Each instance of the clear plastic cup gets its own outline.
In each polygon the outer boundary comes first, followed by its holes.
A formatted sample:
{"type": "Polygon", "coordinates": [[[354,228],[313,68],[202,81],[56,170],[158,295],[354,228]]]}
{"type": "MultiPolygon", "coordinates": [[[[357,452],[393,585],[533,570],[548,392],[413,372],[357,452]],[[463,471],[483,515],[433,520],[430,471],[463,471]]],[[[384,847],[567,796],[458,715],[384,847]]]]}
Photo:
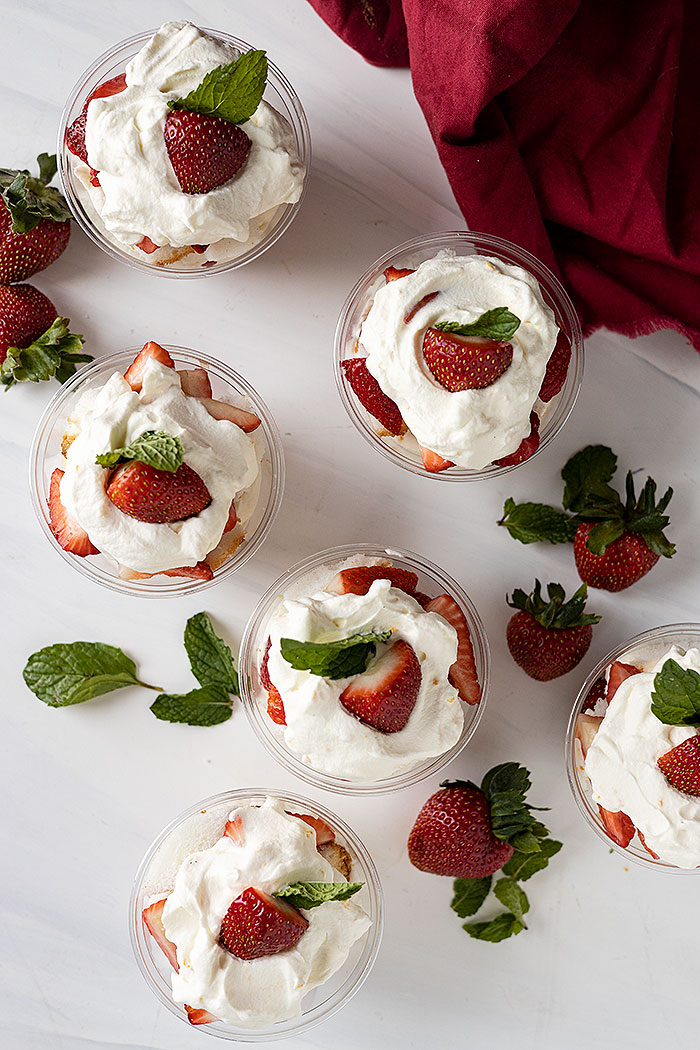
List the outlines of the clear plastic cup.
{"type": "Polygon", "coordinates": [[[365,795],[396,791],[432,776],[463,751],[473,736],[482,716],[488,693],[490,669],[490,653],[485,629],[473,603],[463,589],[439,567],[421,556],[394,546],[383,547],[362,543],[339,546],[313,555],[289,569],[262,596],[246,627],[240,648],[239,663],[240,695],[253,729],[264,746],[284,768],[316,787],[344,794],[365,795]],[[304,577],[325,567],[329,568],[329,582],[339,563],[353,556],[389,559],[393,566],[418,573],[418,590],[432,597],[444,593],[451,595],[459,605],[468,623],[482,695],[479,704],[472,706],[460,701],[464,716],[464,724],[459,740],[446,752],[397,775],[374,781],[356,781],[337,777],[315,769],[305,763],[286,746],[282,727],[273,722],[267,714],[267,691],[260,682],[260,668],[268,636],[268,621],[283,596],[293,588],[295,594],[303,593],[304,577]]]}
{"type": "Polygon", "coordinates": [[[284,487],[284,463],[281,436],[267,405],[248,382],[223,363],[191,349],[164,344],[178,369],[204,367],[209,375],[213,397],[253,411],[261,420],[261,425],[250,435],[255,444],[260,468],[258,499],[254,510],[244,529],[244,539],[226,560],[213,571],[213,580],[200,580],[159,575],[149,579],[124,579],[120,577],[116,563],[104,554],[79,557],[64,550],[57,541],[51,528],[48,507],[50,479],[54,469],[64,465],[61,443],[72,408],[85,390],[102,386],[115,371],[124,373],[141,347],[133,347],[96,360],[81,369],[60,388],[49,403],[36,428],[29,456],[29,482],[33,506],[40,525],[49,542],[68,563],[81,574],[110,589],[132,595],[161,598],[189,595],[213,585],[239,569],[257,550],[269,532],[281,505],[284,487]]]}
{"type": "Polygon", "coordinates": [[[610,837],[600,816],[597,804],[592,800],[591,783],[585,772],[584,761],[580,744],[576,737],[576,725],[591,688],[613,662],[618,661],[634,665],[639,661],[654,661],[660,659],[675,643],[684,649],[700,647],[700,624],[690,623],[678,623],[655,628],[631,638],[612,651],[595,667],[582,686],[573,708],[567,731],[565,757],[568,780],[577,806],[588,824],[609,849],[613,849],[626,859],[648,868],[673,874],[694,874],[700,872],[700,867],[693,869],[685,869],[660,859],[655,859],[644,847],[636,834],[627,847],[622,847],[610,837]]]}
{"type": "Polygon", "coordinates": [[[359,279],[345,301],[336,328],[334,352],[334,373],[341,400],[351,420],[362,436],[387,459],[414,473],[448,482],[472,482],[494,477],[514,470],[522,464],[503,466],[492,464],[478,471],[455,466],[439,472],[428,472],[423,465],[418,445],[412,434],[395,437],[386,433],[376,419],[365,410],[350,386],[341,367],[341,361],[353,357],[361,326],[376,293],[385,284],[384,271],[389,266],[414,269],[443,250],[453,251],[457,256],[486,255],[521,267],[537,278],[545,301],[554,313],[557,324],[570,341],[572,353],[566,380],[559,394],[546,404],[536,403],[540,421],[540,445],[534,456],[546,449],[567,421],[576,401],[583,377],[583,340],[580,322],[573,303],[560,282],[546,266],[524,249],[502,238],[478,233],[455,231],[417,237],[394,248],[378,259],[359,279]]]}
{"type": "MultiPolygon", "coordinates": [[[[154,264],[146,253],[123,245],[106,231],[96,211],[80,188],[74,169],[78,160],[66,147],[66,129],[80,114],[87,98],[99,85],[124,72],[126,65],[144,46],[156,30],[150,30],[122,41],[104,53],[82,74],[69,96],[63,111],[59,128],[57,149],[58,173],[61,186],[74,218],[85,234],[111,257],[140,270],[166,277],[195,278],[220,273],[240,267],[256,259],[275,243],[288,228],[300,209],[307,185],[311,159],[311,143],[307,119],[300,101],[286,77],[273,63],[268,61],[268,79],[263,99],[284,117],[292,129],[298,155],[305,171],[304,182],[299,200],[292,204],[282,204],[260,224],[256,235],[241,254],[233,258],[218,262],[208,261],[203,255],[187,254],[182,261],[159,265],[154,264]]],[[[241,52],[252,49],[247,42],[220,31],[207,28],[202,31],[241,52]]]]}
{"type": "Polygon", "coordinates": [[[143,909],[173,889],[168,881],[177,865],[172,858],[180,852],[186,854],[209,847],[222,835],[228,815],[233,808],[246,804],[261,804],[267,795],[279,799],[293,812],[319,817],[334,829],[337,842],[347,850],[352,860],[351,880],[365,883],[355,898],[373,921],[365,935],[356,942],[343,966],[323,984],[312,990],[304,997],[301,1016],[260,1029],[237,1027],[220,1022],[198,1026],[198,1030],[229,1041],[254,1042],[278,1040],[305,1032],[330,1017],[344,1006],[360,988],[372,969],[380,946],[383,926],[383,894],[377,870],[364,844],[338,816],[316,802],[288,791],[254,788],[221,793],[194,805],[175,819],[160,833],[147,852],[136,874],[129,905],[129,926],[132,945],[138,966],[145,980],[158,999],[171,1013],[187,1021],[183,1006],[173,1000],[170,981],[171,967],[165,956],[147,929],[142,918],[143,909]],[[183,848],[178,852],[178,839],[183,840],[183,848]]]}

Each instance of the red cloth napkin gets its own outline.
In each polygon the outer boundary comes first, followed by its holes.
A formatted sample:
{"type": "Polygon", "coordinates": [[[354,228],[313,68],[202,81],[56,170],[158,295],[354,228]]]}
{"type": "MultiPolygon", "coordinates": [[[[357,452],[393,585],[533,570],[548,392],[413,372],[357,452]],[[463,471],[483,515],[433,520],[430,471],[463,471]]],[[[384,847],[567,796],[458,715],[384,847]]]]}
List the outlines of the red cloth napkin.
{"type": "Polygon", "coordinates": [[[392,66],[410,65],[415,91],[460,207],[471,229],[501,235],[529,249],[564,277],[588,332],[602,325],[633,337],[665,326],[678,330],[700,349],[700,0],[469,0],[309,0],[328,25],[372,64],[392,66]]]}

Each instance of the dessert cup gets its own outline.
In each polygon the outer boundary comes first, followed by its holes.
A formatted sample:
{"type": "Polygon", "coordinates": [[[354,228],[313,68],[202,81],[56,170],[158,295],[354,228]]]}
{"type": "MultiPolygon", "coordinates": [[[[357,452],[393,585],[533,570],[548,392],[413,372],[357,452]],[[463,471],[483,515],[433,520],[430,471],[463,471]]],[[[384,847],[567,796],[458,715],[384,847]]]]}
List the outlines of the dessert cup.
{"type": "Polygon", "coordinates": [[[321,552],[298,563],[282,575],[261,598],[246,627],[240,648],[239,663],[240,695],[254,731],[267,750],[288,770],[314,786],[344,794],[367,795],[396,791],[434,775],[465,748],[474,734],[482,716],[488,693],[490,658],[488,642],[482,622],[472,602],[462,588],[436,565],[422,557],[397,547],[384,547],[361,543],[340,546],[321,552]],[[432,597],[445,592],[455,599],[467,620],[473,648],[477,673],[482,692],[480,702],[473,707],[460,700],[465,722],[459,740],[449,750],[406,771],[380,780],[364,781],[349,780],[320,771],[305,763],[286,746],[281,728],[267,714],[267,691],[260,683],[260,668],[268,635],[268,622],[284,592],[303,593],[304,577],[328,567],[329,580],[340,562],[353,556],[390,559],[392,566],[418,573],[418,590],[432,597]]]}
{"type": "MultiPolygon", "coordinates": [[[[307,184],[311,157],[310,135],[306,116],[299,99],[287,79],[277,67],[268,61],[268,79],[263,98],[286,119],[292,129],[299,159],[304,168],[304,183],[299,200],[292,204],[282,204],[259,232],[259,239],[248,246],[237,257],[217,262],[204,262],[198,265],[173,263],[155,266],[142,251],[125,248],[103,228],[94,209],[80,199],[72,156],[66,145],[66,130],[80,113],[86,99],[97,86],[124,72],[126,65],[153,35],[152,30],[126,39],[105,52],[83,73],[72,90],[65,105],[59,126],[57,150],[58,172],[61,187],[75,220],[87,236],[111,257],[142,271],[167,277],[194,278],[220,273],[240,267],[256,259],[275,243],[288,228],[300,209],[307,184]]],[[[204,29],[207,34],[243,52],[252,49],[247,42],[217,30],[204,29]]]]}
{"type": "Polygon", "coordinates": [[[364,409],[352,390],[341,368],[341,361],[353,356],[362,323],[368,312],[375,294],[384,284],[384,268],[415,268],[441,251],[447,250],[459,256],[486,255],[521,267],[537,279],[545,301],[554,313],[557,324],[570,341],[572,354],[566,379],[560,392],[540,409],[540,445],[534,455],[546,448],[563,427],[573,408],[581,386],[583,371],[583,341],[580,322],[572,301],[559,281],[546,266],[524,249],[502,238],[485,234],[455,231],[421,236],[403,243],[380,257],[358,280],[343,305],[336,329],[334,351],[334,373],[341,400],[352,422],[366,440],[389,460],[414,473],[449,482],[471,482],[493,477],[512,471],[522,464],[499,466],[495,464],[476,470],[455,466],[439,472],[430,472],[423,466],[417,442],[410,432],[402,437],[395,437],[383,431],[380,423],[364,409]]]}
{"type": "Polygon", "coordinates": [[[597,804],[592,800],[591,784],[585,770],[581,747],[576,737],[576,722],[583,709],[591,687],[615,660],[631,664],[643,660],[648,661],[661,658],[671,645],[677,644],[684,648],[700,647],[700,624],[688,623],[679,623],[659,627],[634,636],[612,651],[594,668],[584,683],[576,699],[568,725],[565,749],[565,758],[568,780],[577,806],[588,824],[609,849],[613,849],[623,857],[647,868],[674,874],[700,874],[700,867],[693,869],[682,868],[663,860],[654,858],[641,844],[636,834],[627,847],[621,846],[610,837],[600,816],[597,804]]]}
{"type": "Polygon", "coordinates": [[[150,988],[165,1007],[187,1023],[184,1007],[173,1000],[170,979],[170,964],[146,928],[141,914],[154,896],[162,895],[169,876],[174,877],[173,862],[168,863],[168,853],[178,841],[188,840],[192,843],[190,852],[206,848],[222,835],[229,812],[238,805],[261,803],[270,795],[280,799],[290,811],[306,813],[320,818],[333,828],[337,840],[349,853],[353,863],[352,880],[366,883],[356,898],[371,919],[372,925],[353,946],[343,966],[323,984],[309,991],[304,998],[302,1016],[259,1029],[236,1027],[219,1021],[199,1026],[198,1030],[229,1041],[254,1042],[278,1040],[306,1031],[330,1017],[345,1005],[359,989],[371,970],[379,950],[383,924],[383,894],[377,870],[364,844],[340,818],[317,803],[291,792],[268,789],[241,789],[218,794],[192,806],[169,824],[157,837],[142,860],[134,881],[129,907],[129,926],[132,945],[139,969],[150,988]]]}
{"type": "Polygon", "coordinates": [[[284,485],[284,462],[280,434],[268,408],[257,393],[242,377],[222,363],[191,349],[170,345],[166,347],[178,368],[205,368],[211,380],[213,397],[253,410],[262,422],[253,435],[260,465],[257,504],[245,527],[245,538],[221,566],[215,569],[211,581],[157,575],[150,579],[121,579],[114,560],[102,554],[80,557],[66,551],[60,546],[51,529],[48,506],[51,473],[62,463],[61,443],[68,417],[79,396],[87,389],[101,386],[115,371],[124,372],[141,347],[134,347],[98,359],[81,369],[60,388],[48,405],[36,428],[29,456],[29,481],[34,509],[42,530],[58,553],[81,574],[110,589],[132,595],[163,598],[191,594],[217,583],[237,570],[254,554],[269,532],[281,504],[284,485]]]}

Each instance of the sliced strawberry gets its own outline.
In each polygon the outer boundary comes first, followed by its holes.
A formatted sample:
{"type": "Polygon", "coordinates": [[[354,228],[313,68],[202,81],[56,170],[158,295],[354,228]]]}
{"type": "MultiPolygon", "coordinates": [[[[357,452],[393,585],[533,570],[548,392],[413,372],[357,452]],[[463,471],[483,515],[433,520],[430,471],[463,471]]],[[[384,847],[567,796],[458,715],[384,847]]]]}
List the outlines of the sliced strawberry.
{"type": "Polygon", "coordinates": [[[286,725],[286,715],[283,701],[281,695],[274,685],[271,685],[268,694],[267,713],[271,720],[279,725],[286,725]]]}
{"type": "Polygon", "coordinates": [[[243,831],[243,822],[241,816],[237,815],[232,819],[227,821],[224,830],[224,836],[228,837],[237,845],[243,845],[245,841],[245,837],[243,831]]]}
{"type": "Polygon", "coordinates": [[[143,347],[125,373],[124,378],[134,391],[141,392],[143,377],[149,361],[153,359],[168,367],[174,368],[174,363],[169,353],[162,346],[150,340],[143,347]]]}
{"type": "Polygon", "coordinates": [[[659,859],[659,855],[652,850],[646,843],[643,835],[641,831],[637,828],[637,834],[643,847],[653,858],[657,860],[659,859]]]}
{"type": "Polygon", "coordinates": [[[183,110],[177,110],[168,112],[164,127],[164,137],[167,152],[180,187],[185,194],[204,194],[229,181],[240,169],[248,156],[252,143],[241,127],[219,117],[183,110]]]}
{"type": "Polygon", "coordinates": [[[145,236],[133,246],[148,254],[153,254],[160,246],[154,243],[148,236],[145,236]]]}
{"type": "MultiPolygon", "coordinates": [[[[89,103],[95,98],[107,97],[120,93],[126,88],[126,74],[120,74],[98,86],[88,97],[79,116],[66,128],[66,144],[68,149],[82,160],[85,164],[89,164],[85,142],[85,130],[89,103]]],[[[99,185],[98,179],[93,185],[99,185]]],[[[96,175],[95,169],[90,170],[96,175]]]]}
{"type": "Polygon", "coordinates": [[[398,407],[395,402],[384,393],[375,377],[369,371],[366,364],[366,358],[352,358],[340,362],[342,368],[349,384],[365,409],[392,435],[398,436],[404,433],[407,429],[398,407]]]}
{"type": "Polygon", "coordinates": [[[433,293],[429,293],[419,300],[407,313],[404,318],[404,324],[408,324],[422,307],[435,299],[439,293],[434,291],[433,293]]]}
{"type": "Polygon", "coordinates": [[[695,735],[678,744],[660,757],[657,761],[659,767],[671,785],[683,793],[693,796],[700,796],[700,735],[695,735]]]}
{"type": "Polygon", "coordinates": [[[549,359],[539,395],[541,401],[548,402],[559,393],[564,384],[568,370],[571,356],[571,344],[566,335],[560,329],[555,347],[549,359]]]}
{"type": "Polygon", "coordinates": [[[430,472],[441,472],[455,465],[453,462],[441,457],[438,453],[419,445],[422,461],[426,470],[430,472]]]}
{"type": "Polygon", "coordinates": [[[227,521],[224,530],[224,534],[234,529],[238,522],[238,518],[234,500],[232,500],[229,510],[227,521]]]}
{"type": "Polygon", "coordinates": [[[465,617],[457,602],[448,594],[442,594],[428,601],[425,607],[427,612],[435,612],[448,622],[456,631],[458,640],[457,659],[450,668],[449,681],[458,691],[461,699],[472,706],[478,704],[481,698],[481,689],[477,675],[473,649],[468,625],[465,617]]]}
{"type": "Polygon", "coordinates": [[[451,392],[463,391],[467,389],[483,389],[495,383],[511,365],[513,357],[513,347],[509,342],[471,336],[463,336],[430,327],[425,332],[422,349],[424,359],[429,370],[438,383],[451,392]]]}
{"type": "Polygon", "coordinates": [[[392,733],[402,730],[408,721],[418,695],[422,678],[420,664],[412,647],[405,640],[398,640],[364,672],[356,676],[340,695],[340,704],[361,722],[383,733],[392,733]]]}
{"type": "Polygon", "coordinates": [[[384,275],[387,283],[391,282],[409,275],[415,272],[415,269],[405,268],[397,268],[390,266],[384,270],[384,275]]]}
{"type": "Polygon", "coordinates": [[[168,898],[164,898],[145,908],[142,914],[144,922],[149,931],[156,941],[175,971],[179,971],[179,965],[177,960],[176,945],[167,938],[162,919],[162,913],[168,898]]]}
{"type": "Polygon", "coordinates": [[[317,847],[335,841],[335,834],[332,828],[321,818],[306,814],[294,813],[289,813],[311,826],[316,832],[317,847]]]}
{"type": "Polygon", "coordinates": [[[106,490],[107,498],[123,513],[147,523],[170,523],[183,520],[199,513],[211,503],[211,496],[202,478],[184,462],[175,472],[160,470],[137,460],[132,460],[117,467],[111,475],[106,490]]]}
{"type": "Polygon", "coordinates": [[[515,452],[494,461],[494,464],[498,466],[507,466],[516,465],[528,459],[536,452],[540,445],[539,428],[540,422],[539,418],[535,412],[531,412],[530,417],[530,421],[531,429],[529,435],[522,440],[515,452]]]}
{"type": "Polygon", "coordinates": [[[411,595],[415,592],[418,582],[418,576],[410,571],[390,566],[359,566],[341,570],[326,587],[327,591],[337,594],[343,594],[350,593],[360,595],[366,594],[374,581],[378,579],[387,579],[391,581],[391,585],[411,595]]]}
{"type": "Polygon", "coordinates": [[[260,418],[253,413],[227,403],[204,396],[200,400],[211,416],[220,420],[227,420],[232,422],[245,432],[250,433],[260,426],[261,422],[260,418]]]}
{"type": "Polygon", "coordinates": [[[602,721],[602,717],[594,716],[582,713],[577,716],[575,727],[575,736],[580,744],[584,759],[593,741],[602,721]]]}
{"type": "Polygon", "coordinates": [[[254,887],[248,887],[231,903],[222,922],[219,938],[219,945],[239,958],[249,960],[276,954],[294,948],[308,927],[308,920],[295,908],[283,899],[273,897],[254,887]]]}
{"type": "Polygon", "coordinates": [[[412,595],[414,599],[425,609],[431,600],[432,600],[430,596],[422,592],[417,591],[412,595]]]}
{"type": "Polygon", "coordinates": [[[193,1025],[198,1025],[216,1022],[219,1019],[204,1009],[198,1008],[194,1008],[185,1004],[184,1008],[187,1014],[189,1023],[193,1025]]]}
{"type": "Polygon", "coordinates": [[[260,682],[264,689],[269,690],[272,688],[272,682],[270,678],[268,667],[270,648],[271,650],[271,638],[268,637],[261,664],[259,674],[260,682]]]}
{"type": "Polygon", "coordinates": [[[178,372],[180,378],[182,391],[185,395],[201,398],[210,398],[212,393],[211,383],[207,372],[204,368],[186,369],[178,372]]]}
{"type": "Polygon", "coordinates": [[[628,678],[636,674],[641,673],[639,668],[633,665],[623,663],[619,661],[615,661],[611,666],[609,670],[606,698],[607,703],[610,703],[620,685],[628,678]]]}
{"type": "Polygon", "coordinates": [[[80,557],[101,553],[90,540],[86,531],[69,515],[60,499],[60,484],[65,472],[57,468],[53,471],[50,482],[48,505],[51,529],[59,544],[63,549],[80,557]]]}
{"type": "Polygon", "coordinates": [[[602,700],[606,697],[607,687],[605,675],[603,674],[598,677],[589,690],[582,706],[582,711],[588,711],[594,709],[598,702],[602,700]]]}
{"type": "Polygon", "coordinates": [[[598,805],[601,818],[607,832],[611,839],[619,845],[626,848],[634,836],[636,830],[630,818],[622,811],[613,812],[605,809],[602,806],[598,805]]]}

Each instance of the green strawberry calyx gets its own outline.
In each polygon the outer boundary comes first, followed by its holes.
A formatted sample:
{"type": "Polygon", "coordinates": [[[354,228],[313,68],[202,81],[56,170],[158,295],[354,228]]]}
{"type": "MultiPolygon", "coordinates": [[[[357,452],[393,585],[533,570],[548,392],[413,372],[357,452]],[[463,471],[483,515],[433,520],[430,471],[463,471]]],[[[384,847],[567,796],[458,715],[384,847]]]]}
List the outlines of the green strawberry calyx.
{"type": "Polygon", "coordinates": [[[67,318],[57,317],[49,328],[29,345],[23,348],[11,347],[7,349],[5,358],[0,365],[0,383],[6,390],[21,381],[40,382],[54,377],[62,384],[75,373],[77,364],[92,361],[94,356],[80,352],[84,343],[84,336],[69,332],[69,322],[67,318]]]}
{"type": "Polygon", "coordinates": [[[39,178],[32,176],[27,169],[20,170],[0,168],[0,195],[12,218],[11,231],[18,234],[27,234],[44,219],[59,223],[69,220],[71,216],[66,201],[59,191],[49,185],[57,171],[56,155],[50,155],[43,153],[37,159],[39,170],[39,178]]]}
{"type": "Polygon", "coordinates": [[[516,587],[511,597],[506,596],[507,604],[512,608],[528,613],[545,629],[567,629],[596,624],[600,621],[601,616],[584,612],[587,595],[587,584],[582,584],[570,599],[566,602],[564,588],[558,583],[547,583],[547,601],[542,594],[540,581],[536,579],[533,591],[529,594],[516,587]]]}

